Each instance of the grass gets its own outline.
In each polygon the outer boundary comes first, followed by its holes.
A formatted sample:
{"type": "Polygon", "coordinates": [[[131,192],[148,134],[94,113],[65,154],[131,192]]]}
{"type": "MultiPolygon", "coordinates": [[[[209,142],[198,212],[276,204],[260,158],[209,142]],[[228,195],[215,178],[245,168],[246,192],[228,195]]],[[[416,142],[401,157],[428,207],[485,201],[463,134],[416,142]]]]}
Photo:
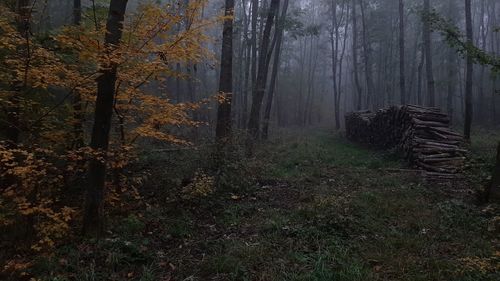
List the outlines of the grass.
{"type": "MultiPolygon", "coordinates": [[[[244,173],[228,178],[227,184],[231,187],[197,200],[184,200],[175,195],[177,185],[190,173],[188,167],[181,166],[182,172],[153,170],[152,180],[144,190],[145,194],[156,192],[145,199],[148,205],[125,217],[112,219],[107,237],[97,241],[86,240],[60,248],[54,256],[39,259],[29,273],[41,280],[285,280],[295,281],[358,280],[454,280],[463,281],[500,279],[498,235],[489,230],[490,220],[499,213],[485,213],[482,208],[474,205],[469,197],[458,194],[438,192],[443,187],[424,184],[416,175],[396,171],[406,166],[393,153],[377,152],[345,141],[342,137],[324,133],[314,135],[283,138],[257,148],[256,160],[235,162],[231,169],[241,168],[244,173]]],[[[200,169],[204,164],[199,161],[191,161],[191,170],[200,169]]],[[[199,159],[207,156],[194,156],[199,159]]]]}

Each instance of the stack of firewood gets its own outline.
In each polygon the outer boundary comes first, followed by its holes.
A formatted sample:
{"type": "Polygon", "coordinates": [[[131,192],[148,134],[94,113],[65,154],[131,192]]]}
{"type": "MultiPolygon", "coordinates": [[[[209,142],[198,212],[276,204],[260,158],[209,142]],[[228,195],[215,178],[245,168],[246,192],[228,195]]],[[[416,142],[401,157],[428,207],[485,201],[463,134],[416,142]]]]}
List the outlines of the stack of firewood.
{"type": "Polygon", "coordinates": [[[385,149],[394,147],[398,148],[411,163],[424,170],[430,179],[449,179],[456,178],[460,175],[465,163],[467,151],[463,147],[464,142],[463,136],[450,129],[450,119],[437,108],[430,108],[411,105],[382,109],[375,113],[367,111],[354,112],[346,114],[346,136],[351,140],[372,146],[385,149]]]}

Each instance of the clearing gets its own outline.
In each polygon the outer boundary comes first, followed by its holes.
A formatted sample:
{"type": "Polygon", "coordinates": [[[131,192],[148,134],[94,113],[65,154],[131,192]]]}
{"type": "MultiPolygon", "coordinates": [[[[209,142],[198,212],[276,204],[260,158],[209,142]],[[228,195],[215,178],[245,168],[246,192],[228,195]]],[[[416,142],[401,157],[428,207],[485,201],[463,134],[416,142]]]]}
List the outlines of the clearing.
{"type": "Polygon", "coordinates": [[[499,211],[491,207],[475,206],[475,190],[465,182],[455,186],[426,184],[414,173],[404,171],[406,165],[391,153],[374,151],[346,141],[343,137],[325,133],[283,137],[259,148],[255,160],[245,161],[238,152],[229,153],[228,176],[220,176],[226,187],[212,194],[207,190],[188,197],[177,186],[182,185],[182,179],[198,170],[194,183],[183,185],[202,189],[213,180],[201,172],[211,153],[202,150],[173,152],[144,157],[152,173],[142,192],[145,203],[132,210],[124,210],[129,216],[114,214],[107,237],[97,241],[85,241],[59,249],[55,257],[41,259],[31,272],[36,276],[45,276],[43,280],[321,280],[500,280],[500,251],[498,234],[492,224],[499,211]],[[169,163],[184,163],[181,167],[169,163]]]}

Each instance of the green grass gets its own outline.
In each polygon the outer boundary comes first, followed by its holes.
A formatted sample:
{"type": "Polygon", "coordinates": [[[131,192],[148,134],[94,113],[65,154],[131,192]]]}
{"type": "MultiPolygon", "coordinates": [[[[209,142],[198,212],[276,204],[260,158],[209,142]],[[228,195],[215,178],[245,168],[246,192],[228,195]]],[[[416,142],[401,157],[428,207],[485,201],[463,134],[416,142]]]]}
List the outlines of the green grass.
{"type": "Polygon", "coordinates": [[[393,154],[387,153],[382,154],[356,144],[349,142],[340,136],[327,133],[318,133],[311,136],[296,137],[291,140],[285,139],[281,145],[277,147],[275,143],[263,147],[258,156],[268,158],[271,167],[269,176],[279,178],[291,178],[305,176],[319,176],[320,167],[335,167],[348,169],[350,168],[359,169],[361,168],[374,169],[399,167],[401,164],[393,154]]]}
{"type": "MultiPolygon", "coordinates": [[[[461,195],[454,197],[439,190],[444,187],[426,185],[414,175],[391,171],[407,166],[391,153],[374,151],[345,141],[342,137],[325,133],[296,137],[288,137],[257,147],[256,159],[238,162],[232,169],[245,165],[241,174],[226,178],[228,186],[234,181],[244,181],[247,188],[239,189],[240,183],[234,182],[234,189],[219,191],[212,196],[193,201],[184,201],[175,196],[175,188],[167,189],[178,180],[173,174],[164,174],[170,180],[167,186],[158,174],[146,189],[161,195],[148,198],[149,207],[136,209],[135,214],[111,220],[109,236],[97,241],[84,241],[58,249],[55,256],[39,260],[32,274],[44,280],[159,280],[168,277],[172,280],[264,280],[316,281],[337,280],[341,281],[400,280],[416,281],[433,280],[499,280],[500,274],[493,268],[500,260],[494,253],[500,249],[496,235],[487,229],[493,215],[484,213],[481,207],[470,204],[472,198],[461,195]],[[248,188],[249,182],[265,182],[248,188]]],[[[203,163],[191,163],[198,169],[203,163]]],[[[178,176],[190,174],[187,170],[178,176]]]]}

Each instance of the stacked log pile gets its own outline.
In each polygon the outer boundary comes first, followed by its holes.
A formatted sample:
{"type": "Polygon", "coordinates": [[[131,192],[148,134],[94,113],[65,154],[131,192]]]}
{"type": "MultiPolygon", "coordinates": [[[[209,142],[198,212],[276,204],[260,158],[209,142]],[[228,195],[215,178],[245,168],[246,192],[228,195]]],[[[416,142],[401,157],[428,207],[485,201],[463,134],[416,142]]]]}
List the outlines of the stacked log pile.
{"type": "Polygon", "coordinates": [[[430,108],[411,105],[392,107],[386,109],[382,109],[374,113],[367,111],[354,112],[346,114],[346,134],[350,140],[363,143],[375,147],[385,149],[398,148],[411,163],[425,171],[429,179],[445,180],[460,177],[465,163],[467,151],[463,147],[464,141],[463,136],[450,129],[450,119],[437,108],[430,108]]]}

